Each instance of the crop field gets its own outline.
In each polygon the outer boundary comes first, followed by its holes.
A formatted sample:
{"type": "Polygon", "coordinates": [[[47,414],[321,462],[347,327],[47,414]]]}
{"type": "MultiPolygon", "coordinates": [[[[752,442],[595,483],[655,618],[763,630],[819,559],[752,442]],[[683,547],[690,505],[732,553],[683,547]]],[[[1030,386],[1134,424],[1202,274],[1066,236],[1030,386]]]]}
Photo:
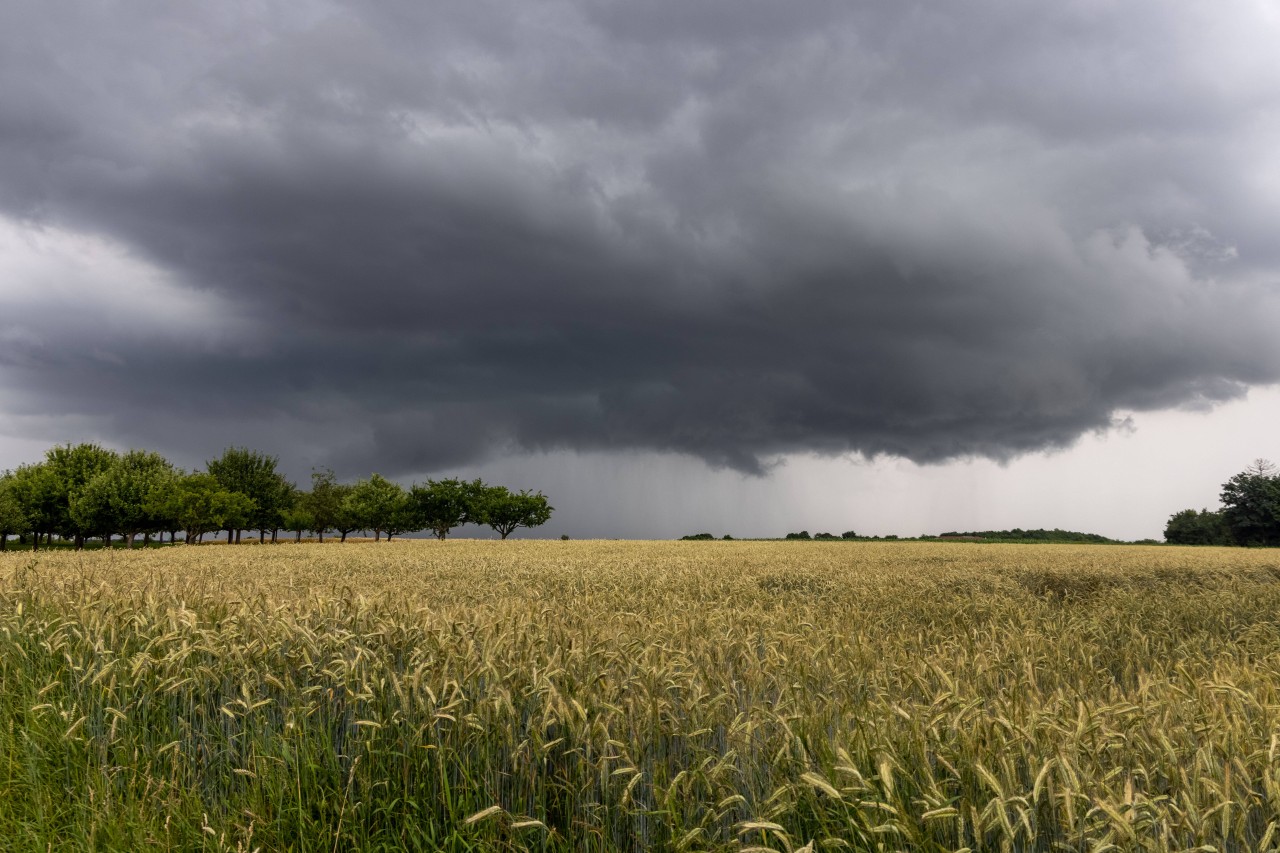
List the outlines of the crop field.
{"type": "Polygon", "coordinates": [[[1280,849],[1280,553],[1265,550],[939,543],[560,542],[408,541],[374,544],[185,547],[133,552],[0,553],[0,846],[7,850],[570,850],[1139,851],[1280,849]]]}

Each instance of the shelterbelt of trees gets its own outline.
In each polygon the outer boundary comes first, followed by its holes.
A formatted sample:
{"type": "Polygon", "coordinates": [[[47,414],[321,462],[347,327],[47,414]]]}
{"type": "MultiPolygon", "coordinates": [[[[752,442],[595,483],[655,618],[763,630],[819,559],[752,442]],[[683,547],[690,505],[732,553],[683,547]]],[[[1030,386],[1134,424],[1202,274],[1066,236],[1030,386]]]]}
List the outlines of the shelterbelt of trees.
{"type": "Polygon", "coordinates": [[[225,530],[229,541],[239,542],[244,531],[257,531],[260,542],[277,542],[280,531],[292,532],[299,541],[303,533],[335,534],[344,542],[353,531],[374,531],[374,538],[428,530],[441,539],[465,523],[488,525],[504,539],[517,529],[544,525],[554,510],[541,492],[513,491],[476,480],[434,479],[407,489],[375,473],[357,483],[341,483],[329,469],[313,472],[310,491],[300,490],[277,470],[278,458],[245,448],[230,448],[206,463],[206,471],[184,472],[156,452],[136,449],[122,454],[91,443],[51,447],[43,461],[0,474],[0,551],[15,534],[35,550],[57,537],[83,547],[87,539],[99,538],[108,543],[118,534],[130,548],[139,534],[146,540],[168,533],[172,543],[181,532],[187,544],[199,542],[207,534],[225,530]]]}
{"type": "Polygon", "coordinates": [[[1183,510],[1170,517],[1165,530],[1165,540],[1174,544],[1209,545],[1280,546],[1280,469],[1266,459],[1257,459],[1244,471],[1234,476],[1222,485],[1220,510],[1183,510]]]}

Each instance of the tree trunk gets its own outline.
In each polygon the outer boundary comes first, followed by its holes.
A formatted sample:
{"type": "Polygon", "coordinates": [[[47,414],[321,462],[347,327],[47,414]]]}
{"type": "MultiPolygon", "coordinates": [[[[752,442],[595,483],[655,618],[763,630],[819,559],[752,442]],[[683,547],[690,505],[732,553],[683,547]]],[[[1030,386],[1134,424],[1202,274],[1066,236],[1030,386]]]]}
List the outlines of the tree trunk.
{"type": "Polygon", "coordinates": [[[198,544],[202,543],[204,534],[202,531],[198,536],[197,538],[197,542],[198,544]]]}
{"type": "Polygon", "coordinates": [[[272,544],[277,544],[278,540],[278,528],[273,528],[272,532],[271,539],[272,544]]]}
{"type": "Polygon", "coordinates": [[[7,551],[7,546],[8,534],[6,533],[0,536],[0,552],[7,551]]]}
{"type": "Polygon", "coordinates": [[[344,531],[341,533],[341,537],[340,541],[341,543],[345,543],[346,535],[347,537],[347,533],[348,532],[344,531]]]}
{"type": "Polygon", "coordinates": [[[375,528],[375,542],[379,542],[380,540],[381,531],[380,530],[375,528]]]}
{"type": "Polygon", "coordinates": [[[39,548],[40,540],[40,535],[38,532],[33,534],[32,541],[33,545],[32,550],[34,552],[38,552],[39,548]]]}
{"type": "Polygon", "coordinates": [[[241,544],[241,536],[243,531],[240,529],[236,529],[235,534],[235,544],[241,544]]]}
{"type": "Polygon", "coordinates": [[[318,535],[318,540],[321,545],[324,541],[324,530],[322,529],[317,531],[318,535]]]}
{"type": "Polygon", "coordinates": [[[131,532],[124,534],[127,549],[132,549],[134,546],[134,540],[135,534],[131,532]]]}
{"type": "Polygon", "coordinates": [[[152,534],[149,531],[144,533],[143,546],[144,548],[150,545],[151,537],[152,534]]]}
{"type": "Polygon", "coordinates": [[[303,531],[299,530],[297,532],[296,530],[296,535],[295,542],[300,543],[302,532],[303,531]]]}

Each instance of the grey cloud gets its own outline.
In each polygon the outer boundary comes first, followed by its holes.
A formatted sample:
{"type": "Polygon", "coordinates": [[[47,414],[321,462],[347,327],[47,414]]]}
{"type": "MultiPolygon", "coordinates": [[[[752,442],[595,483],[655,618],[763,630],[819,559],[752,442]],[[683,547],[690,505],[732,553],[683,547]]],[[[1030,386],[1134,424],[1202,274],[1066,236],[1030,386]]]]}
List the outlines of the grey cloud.
{"type": "Polygon", "coordinates": [[[910,4],[582,3],[263,4],[254,12],[104,4],[92,19],[80,3],[16,4],[0,31],[0,212],[14,221],[103,236],[152,267],[211,329],[203,338],[105,326],[28,294],[9,299],[0,362],[8,409],[97,419],[105,436],[192,454],[216,451],[203,442],[260,443],[288,458],[292,441],[311,464],[398,473],[440,470],[499,453],[566,450],[675,452],[751,472],[791,452],[894,454],[925,462],[978,454],[998,458],[1069,443],[1127,410],[1213,404],[1280,378],[1275,242],[1264,225],[1280,210],[1255,176],[1270,166],[1280,82],[1256,64],[1271,39],[1246,5],[1231,8],[1217,30],[1197,29],[1195,6],[1063,4],[1051,10],[977,2],[935,8],[910,4]]]}

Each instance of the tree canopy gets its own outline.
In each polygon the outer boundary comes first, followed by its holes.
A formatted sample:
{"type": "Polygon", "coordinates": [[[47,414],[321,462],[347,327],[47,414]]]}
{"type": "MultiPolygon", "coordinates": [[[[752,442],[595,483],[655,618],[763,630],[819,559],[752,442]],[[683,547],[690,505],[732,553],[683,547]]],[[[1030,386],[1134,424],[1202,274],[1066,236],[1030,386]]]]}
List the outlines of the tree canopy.
{"type": "Polygon", "coordinates": [[[541,492],[514,491],[477,480],[444,479],[414,486],[410,490],[376,473],[354,484],[340,482],[330,469],[313,470],[310,491],[300,491],[278,471],[276,457],[243,447],[232,447],[207,463],[208,471],[185,473],[155,451],[135,450],[120,454],[93,443],[51,447],[43,460],[0,474],[0,549],[6,547],[9,536],[29,537],[33,548],[58,536],[83,548],[86,538],[101,537],[105,544],[119,534],[131,548],[137,535],[185,532],[187,543],[197,542],[207,533],[226,530],[230,541],[238,542],[243,530],[258,530],[260,542],[283,527],[300,539],[303,532],[338,533],[343,542],[352,531],[372,530],[375,540],[428,529],[441,540],[463,523],[487,524],[504,539],[516,530],[545,524],[554,510],[541,492]]]}
{"type": "Polygon", "coordinates": [[[0,478],[0,550],[5,550],[7,546],[7,540],[9,535],[22,532],[27,529],[27,520],[21,504],[14,494],[12,489],[10,476],[6,475],[0,478]]]}
{"type": "Polygon", "coordinates": [[[469,482],[452,478],[413,486],[410,491],[416,518],[422,529],[431,530],[438,539],[444,540],[452,529],[469,522],[484,523],[480,503],[485,488],[479,479],[469,482]]]}
{"type": "Polygon", "coordinates": [[[1173,515],[1167,524],[1164,533],[1165,540],[1172,544],[1199,545],[1229,545],[1234,544],[1232,533],[1222,512],[1205,509],[1199,510],[1187,509],[1173,515]]]}
{"type": "Polygon", "coordinates": [[[150,451],[134,450],[121,456],[87,483],[70,504],[70,515],[79,529],[97,533],[113,531],[124,535],[127,547],[133,547],[134,537],[141,533],[157,532],[166,528],[168,520],[165,515],[177,477],[176,469],[159,454],[150,451]]]}
{"type": "Polygon", "coordinates": [[[226,490],[244,495],[253,501],[253,510],[234,529],[238,532],[243,529],[273,530],[283,526],[283,512],[291,506],[295,491],[294,486],[277,471],[278,458],[242,447],[233,447],[225,450],[219,458],[207,461],[207,469],[226,490]]]}
{"type": "Polygon", "coordinates": [[[476,519],[489,526],[504,540],[519,527],[532,528],[546,523],[554,510],[541,492],[531,494],[527,489],[514,494],[504,487],[496,486],[481,490],[476,496],[478,506],[474,514],[476,519]]]}
{"type": "Polygon", "coordinates": [[[178,529],[185,531],[188,544],[195,541],[204,534],[222,529],[231,524],[243,524],[253,513],[255,508],[252,499],[243,494],[227,490],[212,474],[198,472],[178,478],[167,496],[168,504],[166,510],[176,523],[178,529]]]}
{"type": "Polygon", "coordinates": [[[1176,544],[1263,546],[1280,546],[1280,470],[1268,460],[1258,459],[1223,483],[1220,495],[1222,509],[1218,511],[1186,509],[1171,516],[1165,530],[1165,541],[1176,544]]]}
{"type": "Polygon", "coordinates": [[[1223,516],[1237,544],[1271,546],[1280,545],[1280,477],[1275,466],[1267,460],[1257,459],[1247,469],[1224,482],[1220,497],[1223,507],[1223,516]]]}
{"type": "Polygon", "coordinates": [[[375,472],[370,477],[355,484],[346,499],[359,528],[374,530],[376,542],[382,533],[396,528],[394,532],[404,532],[406,523],[408,500],[404,489],[398,484],[390,481],[375,472]]]}

